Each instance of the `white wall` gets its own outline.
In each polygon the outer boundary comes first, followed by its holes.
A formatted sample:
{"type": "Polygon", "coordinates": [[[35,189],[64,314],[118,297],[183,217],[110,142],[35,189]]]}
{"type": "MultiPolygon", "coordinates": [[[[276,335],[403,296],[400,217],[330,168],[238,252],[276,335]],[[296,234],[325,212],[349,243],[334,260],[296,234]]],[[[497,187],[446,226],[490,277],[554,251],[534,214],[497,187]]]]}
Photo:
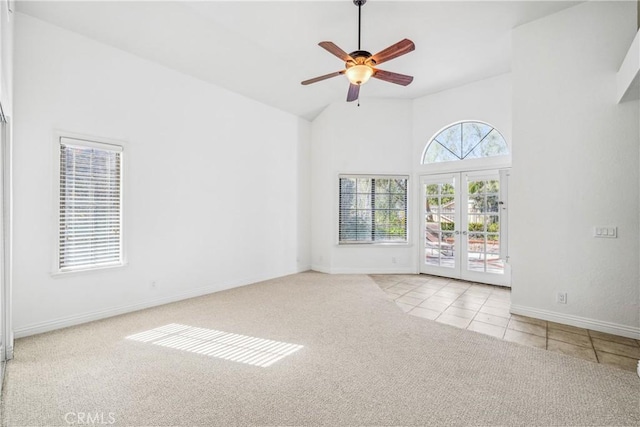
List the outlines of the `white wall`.
{"type": "Polygon", "coordinates": [[[308,198],[300,195],[309,193],[309,123],[283,112],[19,13],[16,20],[15,77],[15,176],[14,329],[21,336],[117,313],[309,269],[309,237],[299,230],[307,227],[309,212],[308,198]],[[54,141],[54,129],[125,141],[125,244],[128,267],[57,277],[51,275],[55,250],[54,141]]]}
{"type": "Polygon", "coordinates": [[[511,141],[511,76],[506,74],[413,100],[364,100],[359,108],[354,104],[340,102],[331,105],[312,122],[312,190],[313,270],[335,273],[414,273],[418,271],[419,245],[419,232],[418,179],[420,174],[427,172],[421,164],[421,155],[427,141],[442,127],[461,120],[479,120],[487,122],[498,128],[509,142],[511,141]],[[337,245],[337,178],[340,173],[369,173],[406,174],[410,176],[409,208],[410,222],[410,244],[406,246],[337,245]]]}
{"type": "Polygon", "coordinates": [[[311,267],[311,123],[304,119],[298,119],[297,171],[297,231],[297,271],[309,270],[311,267]]]}
{"type": "MultiPolygon", "coordinates": [[[[338,191],[338,174],[398,174],[411,175],[411,100],[385,100],[363,99],[359,108],[355,103],[338,102],[329,106],[312,122],[312,265],[314,270],[333,273],[415,273],[415,237],[410,235],[411,245],[337,245],[338,191]]],[[[410,180],[410,190],[414,183],[410,180]]]]}
{"type": "Polygon", "coordinates": [[[511,185],[511,248],[513,275],[512,311],[537,317],[639,338],[639,212],[639,151],[638,101],[616,104],[616,73],[636,31],[635,2],[588,2],[515,29],[513,36],[513,165],[511,185]],[[594,226],[618,226],[618,239],[597,239],[592,237],[594,226]],[[568,292],[568,304],[556,304],[555,298],[558,291],[568,292]]]}

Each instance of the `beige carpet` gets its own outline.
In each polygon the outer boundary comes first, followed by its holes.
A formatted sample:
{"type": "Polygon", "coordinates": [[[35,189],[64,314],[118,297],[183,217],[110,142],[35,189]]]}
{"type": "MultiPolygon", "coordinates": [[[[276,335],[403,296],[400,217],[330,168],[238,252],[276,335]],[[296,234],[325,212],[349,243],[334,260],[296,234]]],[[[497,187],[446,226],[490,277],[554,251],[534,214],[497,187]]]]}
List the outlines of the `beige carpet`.
{"type": "Polygon", "coordinates": [[[333,276],[308,272],[19,340],[15,344],[15,359],[9,363],[2,403],[3,426],[69,425],[69,421],[78,423],[78,414],[90,414],[93,424],[206,426],[271,425],[640,425],[640,380],[634,373],[534,348],[527,347],[404,314],[368,276],[333,276]],[[169,323],[304,346],[266,368],[158,345],[163,338],[150,336],[148,341],[124,338],[161,327],[169,323]]]}

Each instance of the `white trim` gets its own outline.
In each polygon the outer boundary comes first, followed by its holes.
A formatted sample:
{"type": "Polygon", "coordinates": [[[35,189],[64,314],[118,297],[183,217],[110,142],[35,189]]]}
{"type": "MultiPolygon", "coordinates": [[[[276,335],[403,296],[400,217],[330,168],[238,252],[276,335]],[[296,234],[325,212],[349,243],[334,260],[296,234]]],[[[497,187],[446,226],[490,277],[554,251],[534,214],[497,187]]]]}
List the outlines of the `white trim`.
{"type": "Polygon", "coordinates": [[[65,277],[80,275],[97,271],[119,269],[127,267],[129,265],[126,263],[117,263],[119,264],[107,265],[101,265],[97,266],[78,269],[58,271],[50,272],[50,276],[55,279],[65,277]]]}
{"type": "Polygon", "coordinates": [[[329,267],[322,265],[311,265],[311,269],[312,271],[326,274],[331,274],[331,271],[329,267]]]}
{"type": "Polygon", "coordinates": [[[469,119],[465,120],[460,120],[444,126],[434,133],[425,145],[425,146],[420,157],[420,165],[431,165],[439,163],[443,163],[456,164],[462,162],[468,162],[472,160],[484,160],[496,157],[507,158],[511,159],[512,148],[510,143],[498,129],[488,122],[476,119],[469,119]],[[493,156],[471,159],[463,159],[446,162],[424,163],[424,158],[430,145],[434,142],[436,137],[445,130],[454,126],[466,123],[480,123],[485,125],[491,127],[492,131],[494,130],[500,135],[507,146],[510,154],[498,156],[493,156]]]}
{"type": "Polygon", "coordinates": [[[443,162],[428,164],[420,164],[415,168],[418,175],[437,174],[459,172],[465,172],[511,168],[511,156],[492,156],[494,157],[479,158],[462,161],[443,162]]]}
{"type": "Polygon", "coordinates": [[[640,30],[638,30],[630,47],[616,75],[617,91],[617,103],[620,103],[633,100],[638,99],[639,95],[638,87],[640,78],[640,30]]]}
{"type": "Polygon", "coordinates": [[[131,304],[123,305],[93,312],[84,313],[32,324],[17,328],[14,332],[16,338],[20,338],[72,326],[141,310],[197,297],[252,284],[277,278],[287,276],[298,272],[294,270],[283,274],[269,275],[238,280],[223,284],[211,285],[197,288],[189,291],[131,304]]]}
{"type": "Polygon", "coordinates": [[[636,339],[640,339],[640,327],[635,327],[593,319],[536,308],[512,304],[510,308],[510,313],[554,322],[611,334],[636,339]]]}
{"type": "Polygon", "coordinates": [[[376,179],[408,179],[411,177],[408,175],[382,174],[344,174],[340,173],[338,177],[339,179],[343,178],[348,179],[357,179],[361,178],[376,179]]]}
{"type": "Polygon", "coordinates": [[[112,151],[118,153],[124,152],[122,144],[115,144],[103,142],[95,141],[96,138],[88,139],[71,138],[64,136],[60,136],[59,143],[74,147],[79,147],[83,148],[88,147],[97,149],[105,151],[112,151]]]}
{"type": "Polygon", "coordinates": [[[356,274],[360,275],[381,274],[416,274],[412,266],[402,267],[388,268],[384,267],[364,268],[331,268],[329,269],[320,267],[321,269],[312,268],[316,271],[328,274],[356,274]]]}
{"type": "Polygon", "coordinates": [[[419,163],[414,171],[419,175],[445,173],[458,172],[467,172],[479,170],[485,170],[511,168],[512,158],[512,143],[505,137],[503,133],[491,124],[482,120],[472,119],[467,119],[451,123],[441,128],[430,137],[423,149],[419,159],[419,163]],[[453,161],[430,163],[424,164],[424,158],[429,147],[437,136],[443,131],[448,128],[465,122],[475,122],[487,125],[500,134],[505,142],[509,151],[508,155],[503,155],[453,161]]]}
{"type": "Polygon", "coordinates": [[[337,173],[336,175],[337,191],[334,191],[333,198],[333,215],[334,245],[337,247],[366,247],[413,246],[413,240],[410,220],[411,216],[411,207],[412,173],[368,173],[364,172],[348,173],[337,173]],[[341,242],[339,230],[340,218],[340,178],[365,178],[398,179],[406,179],[407,183],[406,196],[406,241],[389,242],[381,241],[370,242],[366,241],[360,242],[355,241],[341,242]]]}
{"type": "Polygon", "coordinates": [[[127,147],[129,143],[125,141],[77,133],[56,129],[53,133],[53,180],[53,202],[54,210],[52,230],[52,240],[55,245],[51,262],[50,277],[58,277],[71,274],[85,273],[100,270],[126,267],[128,263],[126,244],[126,203],[125,199],[126,193],[125,185],[127,173],[127,147]],[[114,265],[62,270],[59,267],[59,254],[60,244],[59,237],[60,209],[60,156],[62,142],[74,146],[78,145],[92,147],[117,152],[121,154],[120,161],[120,246],[121,262],[114,265]]]}
{"type": "Polygon", "coordinates": [[[358,247],[386,248],[393,247],[411,247],[414,245],[405,241],[397,241],[399,242],[387,241],[374,242],[366,241],[349,241],[347,242],[339,243],[334,246],[341,248],[358,247]]]}
{"type": "Polygon", "coordinates": [[[500,186],[499,191],[499,195],[500,235],[500,258],[503,260],[505,268],[505,274],[509,269],[509,277],[511,276],[510,271],[508,242],[509,243],[509,193],[508,189],[509,185],[510,169],[502,169],[498,171],[499,175],[499,180],[500,186]]]}
{"type": "Polygon", "coordinates": [[[2,301],[4,305],[2,314],[4,317],[0,323],[0,327],[5,328],[2,332],[4,345],[5,356],[6,360],[11,360],[13,356],[14,333],[12,328],[13,322],[12,318],[13,254],[12,250],[13,246],[13,175],[12,171],[13,167],[12,156],[13,147],[12,138],[12,124],[10,116],[4,116],[5,121],[4,126],[4,131],[1,156],[2,160],[2,199],[1,203],[2,207],[2,246],[1,250],[2,254],[3,276],[0,283],[4,290],[2,301]]]}
{"type": "Polygon", "coordinates": [[[295,268],[294,274],[302,273],[304,272],[311,271],[313,266],[306,264],[303,266],[299,266],[295,268]]]}

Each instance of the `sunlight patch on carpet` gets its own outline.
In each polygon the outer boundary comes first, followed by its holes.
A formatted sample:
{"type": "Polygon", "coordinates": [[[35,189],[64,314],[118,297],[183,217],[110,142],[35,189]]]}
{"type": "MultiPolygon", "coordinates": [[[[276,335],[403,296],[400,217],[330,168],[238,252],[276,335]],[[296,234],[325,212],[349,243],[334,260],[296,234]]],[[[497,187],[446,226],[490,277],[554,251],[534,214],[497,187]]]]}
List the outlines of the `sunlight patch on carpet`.
{"type": "Polygon", "coordinates": [[[178,324],[174,323],[125,337],[129,340],[143,342],[232,361],[262,367],[267,367],[302,348],[302,345],[293,344],[231,333],[209,329],[178,324]]]}

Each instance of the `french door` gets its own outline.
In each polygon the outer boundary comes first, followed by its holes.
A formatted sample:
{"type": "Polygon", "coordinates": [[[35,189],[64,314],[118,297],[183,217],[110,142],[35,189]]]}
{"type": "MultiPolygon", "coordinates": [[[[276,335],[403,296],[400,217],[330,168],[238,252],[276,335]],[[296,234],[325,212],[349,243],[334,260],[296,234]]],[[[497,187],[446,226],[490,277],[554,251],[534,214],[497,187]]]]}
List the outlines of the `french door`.
{"type": "Polygon", "coordinates": [[[421,273],[429,274],[505,286],[510,286],[510,272],[507,251],[507,228],[508,224],[507,207],[507,170],[463,172],[422,176],[420,185],[421,199],[421,273]]]}

